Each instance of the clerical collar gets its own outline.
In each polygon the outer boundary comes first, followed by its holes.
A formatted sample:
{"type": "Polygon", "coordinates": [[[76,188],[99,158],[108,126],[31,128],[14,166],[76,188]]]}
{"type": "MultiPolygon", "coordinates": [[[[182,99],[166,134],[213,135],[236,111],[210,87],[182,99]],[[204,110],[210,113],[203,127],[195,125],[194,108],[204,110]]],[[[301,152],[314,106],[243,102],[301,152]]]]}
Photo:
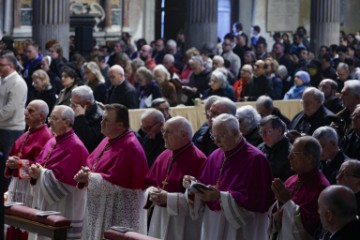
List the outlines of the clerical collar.
{"type": "Polygon", "coordinates": [[[59,142],[69,137],[74,134],[74,130],[72,129],[70,129],[70,130],[59,136],[55,136],[56,143],[57,142],[59,142]]]}
{"type": "Polygon", "coordinates": [[[242,149],[246,142],[245,138],[243,136],[242,138],[237,146],[232,149],[228,151],[225,151],[224,153],[226,158],[230,158],[228,157],[231,156],[235,154],[241,149],[242,149]]]}
{"type": "Polygon", "coordinates": [[[112,144],[120,139],[131,132],[132,131],[127,130],[118,136],[114,138],[110,139],[108,139],[109,144],[112,144]]]}
{"type": "Polygon", "coordinates": [[[171,151],[173,152],[173,156],[177,156],[178,154],[182,152],[189,147],[191,147],[189,146],[193,143],[191,141],[182,147],[178,149],[171,151]]]}

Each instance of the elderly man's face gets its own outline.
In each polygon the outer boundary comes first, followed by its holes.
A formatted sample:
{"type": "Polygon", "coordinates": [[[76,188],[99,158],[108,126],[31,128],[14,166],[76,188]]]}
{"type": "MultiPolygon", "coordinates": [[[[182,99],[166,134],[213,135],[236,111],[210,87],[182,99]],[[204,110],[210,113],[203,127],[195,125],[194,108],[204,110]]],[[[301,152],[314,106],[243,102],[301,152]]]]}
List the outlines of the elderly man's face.
{"type": "Polygon", "coordinates": [[[67,130],[70,126],[70,120],[61,118],[62,110],[58,108],[54,108],[49,118],[48,119],[49,124],[51,128],[51,131],[57,136],[61,135],[67,131],[67,130]]]}
{"type": "Polygon", "coordinates": [[[155,108],[161,112],[163,113],[165,120],[165,121],[169,119],[170,119],[170,106],[168,102],[167,101],[162,103],[156,107],[155,108]]]}
{"type": "Polygon", "coordinates": [[[226,113],[227,109],[225,105],[220,102],[214,102],[211,106],[208,112],[207,113],[209,120],[209,125],[211,129],[212,123],[212,119],[223,113],[226,113]]]}
{"type": "Polygon", "coordinates": [[[358,104],[359,104],[358,99],[357,97],[352,94],[352,90],[348,87],[346,86],[342,89],[341,93],[341,97],[343,104],[344,107],[348,109],[351,109],[358,104]]]}
{"type": "Polygon", "coordinates": [[[360,133],[360,108],[356,108],[353,112],[351,116],[352,124],[353,129],[358,133],[360,133]]]}
{"type": "Polygon", "coordinates": [[[174,66],[174,62],[172,62],[172,60],[170,58],[164,57],[163,61],[163,65],[168,69],[170,69],[174,66]]]}
{"type": "Polygon", "coordinates": [[[39,110],[39,108],[37,104],[33,102],[30,102],[27,106],[24,112],[25,117],[25,121],[27,125],[28,125],[30,129],[34,128],[38,126],[45,121],[45,117],[47,116],[43,116],[39,110]]]}
{"type": "Polygon", "coordinates": [[[354,166],[349,162],[344,162],[341,166],[336,177],[337,183],[338,184],[343,185],[348,187],[354,191],[358,191],[358,190],[360,183],[360,176],[356,176],[354,173],[354,166]]]}
{"type": "Polygon", "coordinates": [[[211,137],[216,145],[223,151],[227,151],[231,150],[235,147],[234,144],[234,140],[236,137],[236,133],[235,131],[231,132],[232,131],[229,132],[226,127],[223,123],[219,123],[214,125],[213,124],[211,131],[211,137]]]}
{"type": "Polygon", "coordinates": [[[296,141],[295,142],[290,152],[288,157],[290,162],[290,168],[295,172],[299,174],[305,173],[310,169],[311,169],[312,164],[312,160],[310,156],[305,155],[304,150],[305,141],[296,141]]]}
{"type": "Polygon", "coordinates": [[[322,105],[321,102],[316,99],[315,100],[314,94],[310,92],[306,92],[303,96],[302,99],[304,114],[309,117],[313,115],[322,105]]]}
{"type": "Polygon", "coordinates": [[[256,76],[260,76],[265,74],[264,63],[265,65],[264,61],[260,60],[261,61],[257,61],[254,66],[254,72],[256,76]]]}
{"type": "Polygon", "coordinates": [[[331,83],[326,81],[322,81],[322,83],[321,81],[318,87],[318,89],[324,93],[325,99],[326,99],[334,95],[335,95],[335,91],[331,88],[331,83]]]}
{"type": "Polygon", "coordinates": [[[119,72],[114,69],[110,69],[108,73],[108,77],[111,83],[111,85],[115,86],[120,84],[122,82],[123,76],[123,75],[119,73],[119,72]]]}
{"type": "Polygon", "coordinates": [[[336,152],[338,148],[337,149],[337,144],[331,141],[329,143],[328,139],[325,139],[321,138],[316,140],[320,141],[319,142],[322,148],[322,153],[320,157],[321,162],[322,161],[325,161],[329,159],[330,159],[334,152],[336,152]]]}
{"type": "Polygon", "coordinates": [[[329,230],[329,226],[328,211],[329,211],[328,207],[324,204],[324,200],[323,195],[320,195],[318,199],[318,213],[320,217],[321,223],[324,229],[329,230]]]}
{"type": "Polygon", "coordinates": [[[192,61],[189,65],[194,74],[195,74],[197,75],[201,73],[204,69],[200,64],[193,62],[192,61]]]}
{"type": "Polygon", "coordinates": [[[340,69],[337,69],[337,73],[339,80],[344,81],[346,81],[348,79],[349,73],[346,69],[342,68],[338,68],[340,69]]]}
{"type": "Polygon", "coordinates": [[[272,147],[282,139],[283,135],[281,128],[276,129],[272,128],[270,121],[262,126],[260,126],[259,133],[262,138],[263,142],[269,147],[272,147]]]}
{"type": "Polygon", "coordinates": [[[141,127],[146,134],[149,139],[155,139],[157,134],[159,134],[161,131],[162,127],[162,123],[158,121],[154,121],[156,120],[151,116],[149,116],[142,119],[141,124],[142,125],[141,127]]]}
{"type": "Polygon", "coordinates": [[[163,129],[163,137],[165,145],[165,149],[166,148],[170,150],[176,150],[180,148],[185,144],[187,143],[188,139],[185,137],[183,132],[180,132],[177,126],[176,122],[170,121],[167,122],[166,121],[163,129]]]}

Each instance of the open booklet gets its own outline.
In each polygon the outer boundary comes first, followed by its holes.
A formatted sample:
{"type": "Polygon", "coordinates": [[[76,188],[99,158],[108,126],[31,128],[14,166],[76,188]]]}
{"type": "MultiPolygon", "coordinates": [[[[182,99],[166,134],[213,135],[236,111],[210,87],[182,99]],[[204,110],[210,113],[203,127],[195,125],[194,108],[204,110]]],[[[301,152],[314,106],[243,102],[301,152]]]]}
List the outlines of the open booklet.
{"type": "Polygon", "coordinates": [[[60,215],[61,213],[62,212],[52,211],[43,211],[39,212],[35,215],[40,216],[45,216],[56,215],[60,215]]]}
{"type": "Polygon", "coordinates": [[[21,202],[5,202],[4,205],[4,207],[9,207],[17,205],[23,205],[23,203],[21,202]]]}
{"type": "Polygon", "coordinates": [[[205,184],[193,181],[191,181],[191,183],[188,191],[190,192],[188,193],[202,193],[206,190],[210,188],[206,185],[205,184]]]}

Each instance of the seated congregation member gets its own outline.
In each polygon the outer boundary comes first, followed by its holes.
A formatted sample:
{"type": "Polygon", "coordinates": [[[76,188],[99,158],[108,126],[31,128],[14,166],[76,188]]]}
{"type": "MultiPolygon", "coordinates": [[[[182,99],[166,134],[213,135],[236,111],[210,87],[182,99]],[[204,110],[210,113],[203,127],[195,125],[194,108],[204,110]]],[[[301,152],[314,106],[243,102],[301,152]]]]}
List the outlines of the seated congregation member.
{"type": "MultiPolygon", "coordinates": [[[[49,110],[47,104],[41,100],[32,100],[27,106],[24,113],[25,115],[25,121],[28,127],[28,131],[26,132],[16,140],[9,154],[9,157],[6,162],[5,176],[12,177],[8,190],[8,202],[21,202],[28,207],[32,207],[32,196],[30,192],[30,176],[28,175],[29,167],[32,163],[34,163],[45,144],[53,136],[45,123],[49,110]]],[[[19,230],[15,230],[14,226],[9,228],[11,229],[7,231],[7,239],[23,239],[18,234],[24,234],[19,230]]]]}
{"type": "Polygon", "coordinates": [[[303,97],[303,92],[304,92],[307,87],[308,89],[308,85],[310,82],[310,76],[307,72],[303,71],[297,71],[294,77],[294,86],[291,87],[288,92],[286,92],[284,96],[284,100],[301,99],[302,95],[303,97]]]}
{"type": "Polygon", "coordinates": [[[316,131],[311,135],[318,140],[322,148],[322,153],[320,159],[320,168],[322,172],[326,177],[331,184],[336,184],[336,179],[337,173],[342,163],[349,158],[344,154],[343,150],[339,148],[338,143],[338,136],[335,130],[328,126],[324,126],[314,130],[316,131]]]}
{"type": "Polygon", "coordinates": [[[200,220],[194,222],[188,215],[188,208],[186,200],[183,194],[185,190],[182,185],[182,179],[184,175],[189,175],[198,177],[202,166],[206,159],[206,157],[191,141],[192,134],[191,125],[189,121],[182,117],[174,117],[165,123],[163,134],[166,150],[158,156],[154,164],[145,178],[144,182],[148,189],[146,190],[148,202],[154,204],[154,209],[150,224],[149,235],[155,237],[163,239],[199,239],[200,231],[200,220]]]}
{"type": "Polygon", "coordinates": [[[209,85],[208,86],[211,76],[211,70],[206,68],[206,64],[203,59],[202,56],[192,56],[188,62],[189,65],[192,71],[192,73],[190,76],[189,81],[189,85],[190,89],[189,90],[188,95],[190,99],[189,103],[190,103],[192,99],[198,98],[205,94],[205,91],[208,89],[209,85]]]}
{"type": "Polygon", "coordinates": [[[97,63],[91,61],[91,62],[84,63],[83,68],[84,73],[86,80],[85,84],[90,87],[93,92],[94,97],[96,101],[103,103],[105,103],[106,99],[106,90],[107,88],[105,84],[105,80],[97,63]]]}
{"type": "Polygon", "coordinates": [[[175,80],[171,79],[170,73],[168,71],[164,66],[160,64],[155,67],[153,71],[154,77],[160,87],[163,97],[164,98],[169,102],[170,106],[175,106],[179,104],[180,103],[179,99],[181,95],[181,88],[177,88],[177,85],[181,86],[180,80],[175,80]],[[175,84],[175,81],[178,81],[178,84],[175,84]]]}
{"type": "Polygon", "coordinates": [[[269,115],[274,115],[281,119],[286,125],[287,126],[290,122],[290,121],[286,116],[281,113],[279,109],[274,106],[273,101],[269,96],[267,96],[263,95],[258,98],[256,102],[256,109],[257,111],[261,116],[263,118],[269,115]]]}
{"type": "Polygon", "coordinates": [[[114,65],[109,69],[108,76],[109,80],[110,78],[111,87],[107,90],[106,97],[106,104],[115,104],[115,103],[124,105],[125,106],[129,109],[139,108],[138,107],[138,102],[136,98],[136,91],[134,87],[126,80],[124,70],[120,65],[114,65]]]}
{"type": "MultiPolygon", "coordinates": [[[[215,150],[208,158],[203,168],[198,181],[207,185],[207,189],[197,192],[194,197],[188,194],[188,200],[193,199],[194,203],[188,204],[191,209],[190,213],[192,218],[203,217],[201,229],[201,235],[200,239],[206,240],[219,239],[267,239],[267,232],[268,220],[267,211],[271,204],[273,197],[270,189],[272,178],[270,166],[265,156],[256,148],[245,141],[240,132],[239,123],[235,117],[229,114],[221,114],[213,119],[212,136],[219,149],[215,150]]],[[[185,175],[183,181],[184,186],[188,187],[191,181],[197,180],[193,176],[185,175]]]]}
{"type": "Polygon", "coordinates": [[[335,120],[331,125],[333,127],[337,130],[338,133],[341,140],[341,141],[345,140],[343,138],[347,136],[351,131],[352,127],[352,119],[351,115],[359,103],[360,105],[360,81],[358,80],[349,80],[344,83],[344,87],[341,91],[341,98],[343,103],[344,109],[339,112],[336,114],[338,118],[336,122],[335,120]]]}
{"type": "Polygon", "coordinates": [[[205,106],[206,114],[208,121],[208,125],[204,124],[194,135],[192,139],[195,145],[208,157],[214,150],[218,148],[211,137],[212,121],[213,118],[223,113],[231,114],[231,115],[235,116],[236,112],[236,106],[234,102],[227,98],[223,97],[219,97],[213,98],[213,96],[206,101],[205,106]]]}
{"type": "Polygon", "coordinates": [[[322,239],[326,240],[354,240],[359,239],[360,233],[360,220],[358,219],[357,212],[358,207],[357,204],[356,199],[352,190],[344,186],[334,185],[335,186],[330,186],[323,190],[320,195],[318,200],[319,210],[318,210],[320,217],[322,225],[329,233],[322,239]]]}
{"type": "Polygon", "coordinates": [[[265,155],[269,161],[274,179],[275,178],[280,178],[283,182],[294,173],[290,168],[290,164],[288,158],[289,153],[292,145],[285,135],[285,131],[287,130],[285,123],[277,117],[273,115],[270,115],[265,117],[260,120],[260,126],[259,133],[262,138],[263,142],[258,147],[265,155]]]}
{"type": "Polygon", "coordinates": [[[137,96],[139,104],[138,108],[149,108],[151,105],[152,100],[163,96],[162,95],[160,88],[158,84],[154,79],[154,77],[151,71],[144,67],[140,67],[136,72],[135,78],[138,85],[137,92],[137,96]]]}
{"type": "Polygon", "coordinates": [[[324,106],[324,95],[321,91],[316,88],[312,87],[308,87],[304,92],[302,98],[303,110],[296,115],[294,117],[290,123],[288,127],[291,130],[296,130],[301,133],[305,134],[310,135],[319,127],[329,125],[333,121],[337,119],[335,115],[329,110],[324,106]]]}
{"type": "Polygon", "coordinates": [[[357,105],[357,106],[351,115],[352,126],[352,130],[345,137],[342,144],[342,148],[344,152],[349,158],[353,158],[359,160],[360,160],[360,105],[357,105]]]}
{"type": "Polygon", "coordinates": [[[32,179],[31,180],[33,195],[33,203],[32,207],[44,211],[57,211],[62,213],[60,214],[71,221],[71,227],[67,232],[67,238],[76,239],[81,239],[82,235],[83,222],[85,215],[86,190],[76,188],[76,183],[74,176],[86,163],[86,159],[88,156],[88,152],[83,144],[72,129],[74,121],[74,112],[70,107],[63,105],[55,106],[49,118],[49,122],[51,129],[55,136],[47,142],[37,159],[37,163],[31,165],[29,173],[32,179]]]}
{"type": "Polygon", "coordinates": [[[255,109],[255,108],[250,105],[246,105],[241,107],[236,110],[236,117],[238,120],[240,124],[240,130],[242,134],[242,135],[246,140],[247,141],[254,146],[257,146],[262,143],[262,139],[259,133],[259,125],[261,118],[261,117],[255,109]]]}
{"type": "Polygon", "coordinates": [[[336,176],[337,184],[343,185],[351,189],[354,193],[356,198],[357,204],[357,215],[360,216],[360,160],[350,159],[344,162],[343,162],[336,176]]]}
{"type": "Polygon", "coordinates": [[[248,100],[251,101],[256,101],[259,96],[263,95],[267,95],[271,96],[272,92],[272,84],[270,80],[266,77],[266,74],[265,69],[267,68],[267,64],[262,60],[258,60],[254,65],[254,75],[251,81],[247,83],[245,94],[245,96],[248,96],[248,100]]]}
{"type": "Polygon", "coordinates": [[[61,81],[64,88],[60,91],[58,98],[55,104],[58,105],[63,105],[70,106],[70,102],[71,94],[72,89],[76,87],[77,86],[77,82],[79,77],[75,69],[74,69],[70,67],[63,67],[61,71],[61,81]]]}
{"type": "Polygon", "coordinates": [[[285,239],[289,240],[296,239],[314,239],[315,232],[320,226],[320,218],[317,212],[318,207],[317,200],[321,191],[329,185],[329,183],[324,175],[318,170],[318,166],[321,154],[321,146],[315,138],[308,136],[304,136],[296,139],[290,152],[289,159],[291,168],[296,174],[290,177],[284,182],[277,178],[274,179],[271,188],[275,195],[276,201],[270,209],[271,216],[269,233],[271,239],[285,239]]]}
{"type": "Polygon", "coordinates": [[[144,135],[142,138],[142,144],[144,151],[146,155],[148,166],[151,167],[158,156],[165,150],[164,141],[161,131],[164,125],[165,121],[163,114],[159,111],[155,109],[148,109],[143,112],[140,118],[141,118],[141,130],[144,135]]]}
{"type": "Polygon", "coordinates": [[[162,98],[157,98],[153,100],[151,104],[151,107],[156,109],[163,113],[165,120],[166,121],[171,118],[170,111],[170,105],[168,101],[166,99],[162,98]]]}
{"type": "Polygon", "coordinates": [[[318,87],[319,90],[323,92],[325,97],[325,101],[324,105],[331,111],[334,113],[337,113],[343,109],[342,102],[341,98],[337,95],[337,90],[338,86],[336,82],[334,80],[330,79],[325,79],[320,82],[320,83],[318,87]]]}
{"type": "Polygon", "coordinates": [[[228,84],[225,74],[220,70],[216,70],[212,72],[209,84],[210,88],[206,89],[202,98],[204,99],[208,98],[210,96],[215,95],[223,97],[227,97],[232,100],[234,101],[235,99],[234,94],[228,94],[226,90],[226,88],[228,84]]]}
{"type": "Polygon", "coordinates": [[[252,80],[253,76],[253,69],[252,65],[248,64],[244,64],[240,72],[240,79],[234,82],[233,87],[234,88],[236,101],[243,101],[245,100],[245,96],[246,90],[248,83],[252,80]]]}
{"type": "Polygon", "coordinates": [[[104,111],[104,107],[102,103],[95,101],[93,92],[89,86],[83,85],[74,88],[71,93],[71,106],[75,113],[75,119],[74,123],[73,128],[75,132],[85,145],[89,152],[92,152],[99,143],[103,139],[103,135],[101,133],[101,124],[102,116],[104,111]]]}
{"type": "Polygon", "coordinates": [[[40,69],[35,71],[32,75],[32,84],[34,88],[33,97],[33,99],[37,99],[45,101],[47,104],[50,112],[52,111],[57,99],[57,96],[55,90],[51,84],[50,83],[49,77],[47,73],[43,70],[40,69]]]}
{"type": "Polygon", "coordinates": [[[125,106],[118,104],[105,105],[105,110],[101,124],[101,130],[105,137],[87,159],[87,167],[83,167],[73,178],[78,182],[78,187],[82,188],[87,185],[87,193],[86,238],[90,240],[97,240],[102,238],[104,230],[115,225],[131,228],[137,232],[146,233],[146,221],[145,210],[142,209],[145,201],[143,190],[143,180],[148,171],[148,167],[146,161],[146,157],[141,145],[134,134],[130,129],[129,124],[129,115],[128,110],[125,106]]]}

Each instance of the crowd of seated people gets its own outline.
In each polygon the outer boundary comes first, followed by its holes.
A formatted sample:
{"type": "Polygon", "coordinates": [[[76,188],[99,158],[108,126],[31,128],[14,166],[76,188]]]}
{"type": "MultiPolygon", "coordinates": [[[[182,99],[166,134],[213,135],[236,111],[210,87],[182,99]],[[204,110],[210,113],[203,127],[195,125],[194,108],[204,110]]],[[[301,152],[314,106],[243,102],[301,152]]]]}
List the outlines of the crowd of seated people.
{"type": "MultiPolygon", "coordinates": [[[[15,58],[20,51],[4,45],[10,41],[8,36],[0,44],[0,74],[1,78],[0,99],[0,150],[7,158],[5,174],[11,182],[8,188],[9,201],[26,201],[25,205],[43,210],[59,211],[73,222],[67,235],[79,240],[82,233],[89,239],[100,239],[106,229],[114,225],[120,225],[160,239],[221,239],[288,239],[340,239],[333,236],[353,236],[359,232],[360,185],[360,44],[354,34],[344,35],[338,45],[322,46],[317,57],[310,51],[305,29],[300,27],[294,32],[291,43],[287,34],[274,33],[274,43],[270,52],[259,27],[254,25],[251,39],[242,32],[242,25],[238,23],[233,32],[225,35],[220,49],[208,44],[202,49],[183,49],[183,45],[171,39],[157,39],[150,43],[143,39],[137,42],[137,50],[121,39],[108,47],[97,47],[85,58],[71,56],[70,61],[64,57],[62,47],[56,40],[48,42],[46,52],[40,53],[37,44],[29,40],[25,45],[23,58],[15,58]],[[172,116],[170,107],[195,105],[198,99],[203,100],[207,121],[193,134],[190,121],[180,116],[172,116]],[[274,106],[273,100],[301,99],[303,109],[291,119],[274,106]],[[133,129],[129,122],[129,109],[146,108],[141,117],[141,129],[133,129]],[[256,106],[248,105],[236,109],[236,101],[256,101],[256,106]],[[348,212],[336,205],[342,201],[349,203],[348,212]],[[331,219],[324,211],[335,215],[331,219]]],[[[21,229],[8,228],[8,236],[17,236],[21,229]]]]}

